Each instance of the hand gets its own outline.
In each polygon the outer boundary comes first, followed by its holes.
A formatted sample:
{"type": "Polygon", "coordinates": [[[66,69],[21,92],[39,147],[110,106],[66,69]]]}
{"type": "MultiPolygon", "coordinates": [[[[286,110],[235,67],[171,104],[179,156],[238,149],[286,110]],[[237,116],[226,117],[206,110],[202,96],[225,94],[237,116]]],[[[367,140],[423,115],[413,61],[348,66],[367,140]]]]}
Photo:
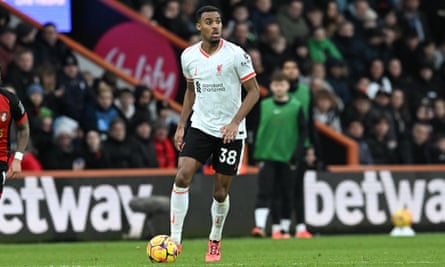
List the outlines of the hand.
{"type": "Polygon", "coordinates": [[[180,126],[178,126],[175,133],[174,138],[174,144],[175,146],[178,151],[182,151],[183,145],[184,131],[184,127],[180,126]]]}
{"type": "Polygon", "coordinates": [[[19,177],[20,174],[22,170],[21,163],[21,161],[17,159],[14,159],[11,164],[7,172],[6,177],[9,178],[14,178],[12,179],[19,177]]]}
{"type": "Polygon", "coordinates": [[[223,143],[226,144],[231,142],[234,141],[238,133],[238,129],[239,125],[236,123],[232,122],[229,124],[224,126],[219,130],[222,132],[223,136],[222,135],[223,141],[223,143]]]}

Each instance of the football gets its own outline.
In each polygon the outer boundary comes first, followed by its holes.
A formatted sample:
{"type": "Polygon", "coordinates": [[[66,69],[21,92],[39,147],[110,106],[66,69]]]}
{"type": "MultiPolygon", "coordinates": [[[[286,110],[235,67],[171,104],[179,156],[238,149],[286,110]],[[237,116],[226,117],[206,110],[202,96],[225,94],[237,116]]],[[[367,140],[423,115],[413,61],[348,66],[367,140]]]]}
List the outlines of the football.
{"type": "Polygon", "coordinates": [[[404,227],[411,226],[412,222],[412,217],[411,212],[407,209],[399,209],[395,211],[392,216],[391,219],[392,222],[395,227],[404,227]]]}
{"type": "Polygon", "coordinates": [[[150,240],[147,245],[147,249],[146,250],[148,258],[153,262],[160,263],[170,263],[175,262],[178,254],[178,249],[176,244],[170,236],[166,235],[157,235],[150,240]]]}

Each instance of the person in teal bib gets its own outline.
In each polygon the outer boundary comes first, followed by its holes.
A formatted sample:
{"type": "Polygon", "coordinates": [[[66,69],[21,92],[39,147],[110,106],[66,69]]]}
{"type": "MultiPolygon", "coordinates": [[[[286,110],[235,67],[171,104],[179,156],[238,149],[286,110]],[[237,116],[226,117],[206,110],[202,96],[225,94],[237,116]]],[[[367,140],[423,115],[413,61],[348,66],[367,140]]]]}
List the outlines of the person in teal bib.
{"type": "MultiPolygon", "coordinates": [[[[271,205],[275,201],[282,202],[291,202],[293,191],[293,184],[292,169],[295,169],[304,149],[304,141],[306,138],[306,124],[305,117],[302,106],[297,99],[288,94],[291,85],[285,75],[281,71],[273,74],[270,85],[272,96],[261,100],[259,122],[255,143],[254,156],[255,160],[259,162],[258,185],[258,189],[254,214],[255,216],[255,226],[252,230],[252,235],[259,237],[266,237],[266,225],[271,205]],[[280,189],[280,194],[274,194],[274,188],[280,189]]],[[[272,222],[272,238],[281,237],[281,230],[279,222],[272,222]]],[[[281,216],[290,219],[291,213],[289,209],[281,216]]]]}

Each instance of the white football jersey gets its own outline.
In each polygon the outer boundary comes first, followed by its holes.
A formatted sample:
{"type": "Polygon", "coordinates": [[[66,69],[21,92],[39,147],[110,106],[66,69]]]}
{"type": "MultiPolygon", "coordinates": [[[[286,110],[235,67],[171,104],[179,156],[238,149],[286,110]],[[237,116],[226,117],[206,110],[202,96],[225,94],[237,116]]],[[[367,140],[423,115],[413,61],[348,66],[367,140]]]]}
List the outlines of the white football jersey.
{"type": "MultiPolygon", "coordinates": [[[[251,62],[250,56],[240,47],[228,41],[221,39],[219,48],[216,52],[209,56],[201,47],[202,41],[184,50],[181,56],[181,63],[184,76],[189,81],[193,81],[196,95],[193,107],[193,114],[191,118],[192,126],[210,135],[221,138],[223,133],[219,130],[224,126],[230,123],[240,107],[242,101],[241,96],[241,83],[248,80],[256,75],[251,62]]],[[[241,139],[246,138],[246,132],[245,119],[239,124],[239,130],[236,139],[241,139]]]]}

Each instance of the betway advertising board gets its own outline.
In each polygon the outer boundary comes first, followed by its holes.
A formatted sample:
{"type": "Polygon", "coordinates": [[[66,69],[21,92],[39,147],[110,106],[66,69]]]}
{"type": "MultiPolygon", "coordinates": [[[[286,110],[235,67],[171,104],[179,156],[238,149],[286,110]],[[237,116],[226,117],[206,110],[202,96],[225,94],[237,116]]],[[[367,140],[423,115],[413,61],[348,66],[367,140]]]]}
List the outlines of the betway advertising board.
{"type": "MultiPolygon", "coordinates": [[[[87,240],[139,239],[159,233],[169,233],[169,212],[150,213],[132,210],[130,203],[135,197],[170,196],[173,177],[158,177],[60,178],[42,176],[13,180],[8,180],[0,204],[0,242],[62,241],[87,240]]],[[[401,206],[412,210],[415,231],[445,231],[445,173],[420,173],[402,172],[398,173],[369,171],[362,173],[322,173],[308,172],[305,177],[305,202],[307,223],[313,232],[323,234],[366,233],[388,233],[391,229],[390,214],[401,206]]],[[[247,236],[254,224],[253,213],[257,186],[255,175],[245,175],[233,179],[231,194],[231,208],[224,232],[224,236],[247,236]]],[[[210,208],[213,178],[209,176],[195,175],[190,192],[190,206],[184,229],[184,237],[207,237],[210,225],[210,208]]]]}

